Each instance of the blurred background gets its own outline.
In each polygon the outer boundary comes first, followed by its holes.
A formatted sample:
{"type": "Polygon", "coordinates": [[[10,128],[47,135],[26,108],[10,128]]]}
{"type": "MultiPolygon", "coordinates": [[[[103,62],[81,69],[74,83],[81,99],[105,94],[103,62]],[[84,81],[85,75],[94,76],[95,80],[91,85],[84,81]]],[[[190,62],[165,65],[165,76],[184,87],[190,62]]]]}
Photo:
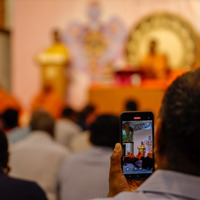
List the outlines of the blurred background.
{"type": "MultiPolygon", "coordinates": [[[[111,154],[115,143],[119,141],[119,114],[124,111],[153,111],[156,121],[165,90],[176,77],[190,70],[198,68],[200,64],[200,1],[194,0],[80,0],[0,0],[0,130],[0,136],[4,136],[5,148],[0,151],[4,150],[5,156],[1,156],[0,165],[4,162],[3,169],[6,173],[10,171],[10,176],[28,180],[35,181],[45,192],[49,200],[57,200],[59,195],[61,200],[69,199],[74,200],[107,197],[108,193],[108,178],[111,154]],[[9,143],[9,164],[8,161],[8,147],[5,135],[9,143]]],[[[138,125],[122,128],[125,136],[141,134],[138,141],[128,143],[124,163],[133,170],[148,170],[152,168],[153,137],[149,135],[149,131],[141,131],[141,127],[148,128],[151,123],[142,123],[138,125]]],[[[16,197],[14,192],[17,188],[7,188],[8,193],[16,197]]],[[[7,187],[6,183],[1,185],[7,187]]],[[[2,191],[6,191],[3,187],[2,191]]]]}
{"type": "MultiPolygon", "coordinates": [[[[164,91],[174,78],[186,71],[199,67],[200,58],[200,44],[199,40],[200,28],[199,22],[200,18],[200,2],[195,0],[150,0],[128,0],[124,1],[108,0],[101,0],[97,1],[87,0],[82,1],[78,0],[0,0],[0,83],[2,91],[9,93],[17,102],[22,112],[21,123],[26,124],[31,111],[39,107],[45,107],[51,111],[56,118],[61,115],[56,109],[61,109],[62,105],[66,105],[79,112],[88,104],[94,105],[98,114],[109,113],[119,115],[124,109],[126,100],[134,100],[138,106],[138,110],[152,110],[157,117],[164,91]],[[56,94],[44,95],[53,90],[56,94]],[[60,98],[56,97],[57,93],[60,98]]],[[[11,104],[3,106],[9,108],[17,104],[13,99],[11,104]]],[[[9,97],[7,96],[6,103],[10,102],[9,97]]]]}

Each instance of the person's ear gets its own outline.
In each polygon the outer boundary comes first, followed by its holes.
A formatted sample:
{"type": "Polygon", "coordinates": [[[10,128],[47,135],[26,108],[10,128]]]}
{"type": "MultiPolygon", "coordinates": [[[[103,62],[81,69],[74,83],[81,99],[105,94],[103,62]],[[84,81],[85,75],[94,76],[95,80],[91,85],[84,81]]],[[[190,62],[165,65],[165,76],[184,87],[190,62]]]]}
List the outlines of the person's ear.
{"type": "Polygon", "coordinates": [[[162,126],[162,119],[160,118],[158,118],[157,123],[155,135],[154,140],[155,144],[154,151],[155,156],[155,160],[157,164],[157,167],[160,169],[164,169],[166,168],[168,164],[167,160],[165,156],[160,154],[160,149],[161,151],[160,147],[161,149],[160,139],[162,132],[161,134],[162,126]]]}
{"type": "Polygon", "coordinates": [[[8,175],[8,174],[10,171],[10,167],[8,163],[9,163],[9,158],[10,154],[9,151],[7,156],[8,156],[7,166],[3,169],[4,174],[8,175]]]}
{"type": "Polygon", "coordinates": [[[160,149],[159,142],[159,138],[161,133],[162,123],[162,119],[160,118],[157,119],[157,124],[155,134],[154,141],[155,145],[154,152],[156,156],[157,152],[158,154],[160,149]]]}
{"type": "Polygon", "coordinates": [[[161,161],[160,160],[160,153],[159,155],[160,149],[159,138],[161,133],[162,123],[162,119],[160,118],[157,119],[157,124],[155,133],[154,142],[155,146],[154,144],[154,153],[155,157],[156,169],[159,168],[161,167],[159,166],[161,161]]]}

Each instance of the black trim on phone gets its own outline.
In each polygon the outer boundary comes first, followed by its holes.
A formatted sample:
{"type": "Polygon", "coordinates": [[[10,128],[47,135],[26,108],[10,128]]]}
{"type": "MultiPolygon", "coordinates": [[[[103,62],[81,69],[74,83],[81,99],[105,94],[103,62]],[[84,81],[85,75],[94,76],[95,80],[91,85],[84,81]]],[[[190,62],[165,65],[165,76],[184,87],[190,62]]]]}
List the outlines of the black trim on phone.
{"type": "MultiPolygon", "coordinates": [[[[152,112],[148,111],[139,111],[141,112],[136,111],[132,111],[128,112],[125,112],[121,113],[120,118],[120,142],[123,148],[123,144],[127,142],[123,142],[122,131],[122,122],[125,121],[140,121],[151,120],[152,122],[152,152],[153,152],[154,147],[154,116],[152,112]]],[[[141,174],[124,174],[127,179],[130,180],[144,180],[150,176],[154,171],[155,170],[154,165],[155,162],[154,157],[154,153],[153,153],[152,154],[153,162],[153,167],[152,172],[151,174],[147,173],[141,174]]],[[[123,157],[122,155],[121,164],[122,170],[123,172],[123,157]]]]}

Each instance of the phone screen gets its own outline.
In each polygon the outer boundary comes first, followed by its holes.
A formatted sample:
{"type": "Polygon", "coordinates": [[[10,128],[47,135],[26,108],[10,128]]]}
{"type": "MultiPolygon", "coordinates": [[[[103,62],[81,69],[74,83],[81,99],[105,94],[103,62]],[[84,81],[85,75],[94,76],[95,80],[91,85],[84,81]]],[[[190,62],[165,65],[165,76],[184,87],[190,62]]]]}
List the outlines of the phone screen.
{"type": "Polygon", "coordinates": [[[145,179],[151,175],[154,171],[154,156],[153,152],[154,144],[154,118],[152,112],[125,112],[120,115],[121,121],[121,141],[123,152],[122,161],[122,165],[123,173],[127,179],[145,179]]]}

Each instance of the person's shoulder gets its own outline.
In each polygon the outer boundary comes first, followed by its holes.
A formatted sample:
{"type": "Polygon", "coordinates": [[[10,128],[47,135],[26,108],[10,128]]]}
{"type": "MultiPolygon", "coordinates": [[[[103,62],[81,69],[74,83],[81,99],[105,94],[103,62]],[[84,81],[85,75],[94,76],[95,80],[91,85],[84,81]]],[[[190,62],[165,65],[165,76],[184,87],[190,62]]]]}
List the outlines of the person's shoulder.
{"type": "Polygon", "coordinates": [[[26,189],[28,194],[32,194],[30,195],[35,198],[32,199],[34,199],[38,198],[36,199],[40,200],[38,199],[45,200],[47,199],[45,193],[42,189],[37,183],[29,181],[22,180],[18,180],[21,181],[21,185],[23,185],[23,190],[26,189]]]}
{"type": "MultiPolygon", "coordinates": [[[[123,192],[121,193],[120,193],[111,199],[116,200],[148,200],[146,199],[150,200],[143,195],[140,195],[140,193],[134,192],[123,192]]],[[[97,199],[92,199],[95,200],[110,200],[110,198],[99,198],[97,199]]]]}
{"type": "Polygon", "coordinates": [[[67,158],[66,156],[62,163],[63,168],[71,167],[72,166],[77,164],[77,165],[86,160],[89,155],[89,154],[90,148],[89,150],[85,150],[81,152],[77,152],[68,156],[67,158]]]}
{"type": "Polygon", "coordinates": [[[13,196],[13,199],[18,199],[18,198],[22,200],[24,199],[24,200],[28,198],[30,200],[35,200],[33,199],[42,200],[47,200],[46,196],[43,190],[34,182],[24,180],[11,177],[7,176],[5,176],[1,186],[0,199],[3,197],[7,199],[12,199],[13,196]]]}
{"type": "Polygon", "coordinates": [[[51,148],[53,152],[60,154],[66,154],[66,155],[70,154],[70,152],[69,148],[65,146],[58,143],[54,140],[53,143],[52,148],[51,148]]]}

